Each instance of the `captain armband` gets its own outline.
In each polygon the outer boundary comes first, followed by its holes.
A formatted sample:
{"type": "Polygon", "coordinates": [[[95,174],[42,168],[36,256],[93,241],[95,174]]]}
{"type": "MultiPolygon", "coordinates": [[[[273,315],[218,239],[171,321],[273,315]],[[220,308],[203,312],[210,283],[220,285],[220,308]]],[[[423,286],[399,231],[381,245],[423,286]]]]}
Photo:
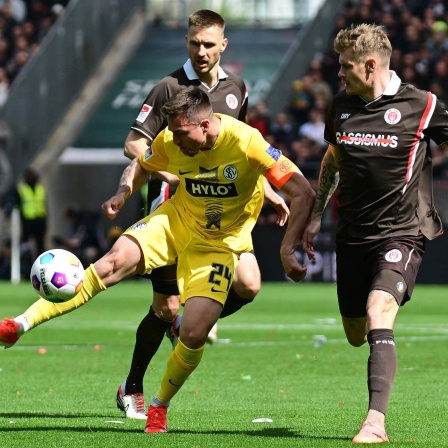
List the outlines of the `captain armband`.
{"type": "Polygon", "coordinates": [[[301,173],[300,169],[291,161],[285,157],[286,156],[281,155],[273,166],[266,172],[265,176],[269,182],[279,189],[286,183],[295,172],[301,173]]]}

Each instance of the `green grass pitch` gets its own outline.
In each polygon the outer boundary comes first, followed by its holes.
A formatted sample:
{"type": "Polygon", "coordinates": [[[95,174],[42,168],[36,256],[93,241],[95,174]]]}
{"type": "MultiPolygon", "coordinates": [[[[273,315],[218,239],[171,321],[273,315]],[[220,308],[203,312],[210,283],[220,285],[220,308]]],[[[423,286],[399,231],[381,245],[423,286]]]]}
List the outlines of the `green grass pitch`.
{"type": "MultiPolygon", "coordinates": [[[[365,415],[367,404],[366,376],[368,347],[353,348],[345,340],[337,309],[335,285],[302,283],[265,283],[255,302],[234,315],[219,321],[219,341],[206,349],[202,362],[172,402],[168,415],[169,434],[143,434],[144,421],[125,420],[115,405],[115,393],[128,371],[137,326],[150,305],[151,287],[149,280],[129,280],[108,290],[81,309],[45,324],[25,335],[12,349],[0,351],[0,374],[2,393],[0,416],[0,446],[11,448],[40,447],[75,448],[124,446],[128,447],[191,448],[349,447],[365,415]],[[270,418],[272,422],[253,423],[257,418],[270,418]]],[[[398,369],[389,407],[387,427],[393,447],[443,448],[448,446],[448,286],[417,285],[412,301],[399,312],[395,329],[398,358],[398,369]]],[[[28,282],[15,285],[0,283],[0,317],[16,316],[37,298],[28,282]]],[[[171,348],[166,338],[145,377],[145,393],[149,399],[157,388],[171,348]]]]}

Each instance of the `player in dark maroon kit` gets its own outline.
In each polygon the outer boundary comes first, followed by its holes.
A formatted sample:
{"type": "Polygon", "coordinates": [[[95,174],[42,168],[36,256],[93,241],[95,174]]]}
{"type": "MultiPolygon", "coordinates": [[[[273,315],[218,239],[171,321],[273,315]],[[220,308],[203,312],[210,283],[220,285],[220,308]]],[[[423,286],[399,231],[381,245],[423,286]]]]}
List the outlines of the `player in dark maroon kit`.
{"type": "Polygon", "coordinates": [[[385,428],[385,416],[397,366],[397,360],[393,329],[397,312],[411,297],[415,281],[425,248],[425,239],[433,239],[443,233],[441,221],[433,205],[432,172],[430,139],[441,145],[448,141],[448,116],[445,106],[432,94],[403,83],[389,67],[392,50],[389,39],[380,26],[362,24],[339,32],[334,41],[334,49],[339,55],[340,68],[339,75],[345,89],[335,97],[328,111],[325,130],[325,139],[329,145],[322,162],[315,206],[304,236],[304,247],[310,259],[314,258],[313,240],[319,231],[323,210],[336,189],[339,201],[339,219],[336,236],[338,302],[346,337],[351,345],[358,347],[368,342],[370,349],[368,368],[369,409],[361,430],[353,439],[353,443],[381,443],[389,441],[385,428]]]}
{"type": "MultiPolygon", "coordinates": [[[[236,75],[226,73],[219,64],[221,55],[228,43],[224,36],[225,22],[219,14],[209,10],[200,10],[190,15],[186,40],[189,58],[183,66],[164,78],[150,91],[133,125],[125,143],[125,155],[132,159],[144,152],[161,130],[165,128],[167,123],[161,112],[161,107],[176,93],[188,86],[197,86],[209,94],[214,111],[245,121],[247,110],[247,91],[244,81],[236,75]]],[[[172,328],[179,324],[180,316],[173,322],[179,308],[179,300],[176,275],[176,265],[155,269],[151,274],[153,293],[153,302],[148,314],[144,317],[137,330],[135,346],[129,375],[117,391],[117,405],[129,418],[146,419],[146,412],[143,395],[143,377],[152,358],[157,351],[166,331],[172,335],[172,328]]],[[[253,300],[261,286],[261,275],[254,253],[243,253],[235,273],[234,281],[221,317],[231,314],[239,308],[253,300]]],[[[153,173],[148,186],[148,213],[154,211],[158,206],[169,198],[178,181],[177,177],[167,173],[153,173]]],[[[277,209],[279,216],[277,223],[282,226],[286,221],[289,211],[283,199],[273,191],[266,180],[264,186],[266,200],[277,209]]],[[[216,337],[215,327],[208,338],[216,337]]]]}

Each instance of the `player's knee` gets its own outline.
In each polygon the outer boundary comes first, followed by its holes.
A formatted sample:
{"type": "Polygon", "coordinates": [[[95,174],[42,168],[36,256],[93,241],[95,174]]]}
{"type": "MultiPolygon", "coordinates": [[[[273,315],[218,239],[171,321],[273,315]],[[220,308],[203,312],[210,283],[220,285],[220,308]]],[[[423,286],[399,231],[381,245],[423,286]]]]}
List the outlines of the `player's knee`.
{"type": "Polygon", "coordinates": [[[178,312],[180,307],[179,300],[179,296],[176,295],[170,296],[154,292],[153,303],[152,307],[155,313],[160,317],[168,321],[174,319],[178,312]]]}
{"type": "Polygon", "coordinates": [[[251,300],[257,295],[261,288],[261,275],[255,256],[250,252],[248,253],[243,253],[237,266],[235,272],[234,280],[232,285],[234,290],[238,295],[240,297],[247,300],[251,300]]]}
{"type": "Polygon", "coordinates": [[[192,349],[196,349],[201,347],[204,345],[207,338],[208,332],[199,327],[194,328],[190,328],[184,332],[182,329],[182,324],[181,327],[181,334],[180,338],[183,344],[188,347],[192,349]]]}
{"type": "Polygon", "coordinates": [[[173,317],[173,318],[177,315],[180,308],[179,296],[175,295],[176,296],[170,296],[167,301],[167,306],[168,310],[173,317]]]}
{"type": "Polygon", "coordinates": [[[174,311],[169,308],[166,305],[161,307],[155,307],[153,304],[152,308],[153,312],[160,318],[163,320],[168,321],[172,321],[176,315],[178,311],[174,311]]]}
{"type": "Polygon", "coordinates": [[[382,290],[374,290],[370,292],[367,304],[367,312],[368,316],[370,316],[387,313],[393,311],[399,307],[397,298],[390,293],[382,290]]]}
{"type": "Polygon", "coordinates": [[[232,285],[233,288],[238,295],[240,297],[247,300],[251,300],[257,295],[260,290],[261,286],[261,282],[255,279],[244,278],[246,279],[235,279],[232,285]]]}

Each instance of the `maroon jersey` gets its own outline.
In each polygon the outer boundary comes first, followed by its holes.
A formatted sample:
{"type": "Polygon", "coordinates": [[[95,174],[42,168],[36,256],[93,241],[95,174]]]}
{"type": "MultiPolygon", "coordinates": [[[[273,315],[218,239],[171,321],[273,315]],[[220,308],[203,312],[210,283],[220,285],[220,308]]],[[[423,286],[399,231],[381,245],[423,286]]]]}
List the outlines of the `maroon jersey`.
{"type": "Polygon", "coordinates": [[[167,122],[160,111],[161,107],[166,103],[169,98],[184,88],[190,86],[196,86],[204,90],[209,94],[214,112],[222,113],[231,116],[245,122],[248,104],[247,97],[247,90],[243,80],[232,74],[226,74],[223,69],[219,67],[218,75],[219,79],[217,83],[211,88],[201,82],[193,68],[190,60],[188,60],[183,67],[175,71],[158,82],[149,93],[144,103],[140,112],[131,128],[140,132],[152,140],[156,137],[159,132],[167,126],[167,122]]]}
{"type": "MultiPolygon", "coordinates": [[[[226,73],[220,66],[218,70],[218,82],[211,88],[200,80],[189,59],[183,66],[158,82],[149,93],[131,129],[136,130],[152,140],[156,137],[159,132],[167,126],[167,121],[160,110],[169,98],[184,88],[190,86],[197,86],[209,94],[214,112],[226,114],[245,122],[248,106],[247,91],[244,81],[235,75],[226,73]]],[[[171,196],[172,192],[167,184],[151,176],[148,187],[147,209],[149,213],[153,211],[171,196]]]]}
{"type": "Polygon", "coordinates": [[[347,95],[344,90],[336,95],[328,110],[325,129],[325,141],[338,148],[340,156],[340,178],[338,187],[339,209],[338,236],[368,239],[376,239],[400,235],[417,235],[420,231],[431,240],[442,233],[442,224],[433,203],[432,175],[432,162],[430,150],[430,139],[439,145],[448,141],[448,114],[445,107],[433,94],[402,83],[394,71],[391,80],[383,95],[368,103],[361,96],[347,95]]]}

